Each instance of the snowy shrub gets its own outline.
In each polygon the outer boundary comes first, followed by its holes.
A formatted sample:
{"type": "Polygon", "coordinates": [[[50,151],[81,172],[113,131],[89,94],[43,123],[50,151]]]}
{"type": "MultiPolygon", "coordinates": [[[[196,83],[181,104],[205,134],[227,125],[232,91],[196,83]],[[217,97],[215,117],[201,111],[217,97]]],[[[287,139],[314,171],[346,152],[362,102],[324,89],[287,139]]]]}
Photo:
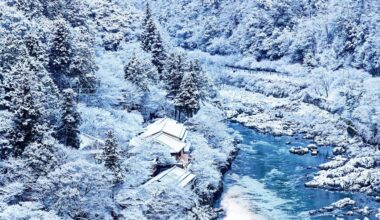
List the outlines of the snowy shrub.
{"type": "Polygon", "coordinates": [[[69,162],[59,167],[44,178],[40,178],[37,182],[36,188],[38,192],[36,195],[48,209],[56,211],[60,216],[67,218],[80,218],[103,219],[109,217],[110,211],[113,207],[112,198],[112,174],[108,172],[104,166],[90,163],[84,160],[78,160],[73,162],[69,162]]]}
{"type": "Polygon", "coordinates": [[[125,143],[135,136],[142,127],[143,119],[138,112],[133,112],[129,113],[124,110],[110,110],[108,111],[102,108],[93,107],[89,107],[84,105],[80,105],[79,110],[82,116],[83,120],[80,128],[82,132],[100,138],[105,137],[106,132],[111,129],[115,131],[116,136],[120,142],[122,149],[126,147],[125,143]],[[128,126],[124,125],[128,124],[128,126]]]}
{"type": "Polygon", "coordinates": [[[196,132],[189,134],[189,139],[192,145],[191,162],[190,170],[197,176],[195,190],[197,193],[205,201],[212,199],[214,193],[220,189],[220,183],[219,179],[221,176],[221,169],[225,168],[229,155],[235,148],[234,142],[236,137],[223,122],[224,119],[222,111],[216,107],[209,104],[207,104],[188,122],[192,125],[192,129],[196,132]],[[203,123],[205,119],[210,123],[203,123]]]}
{"type": "Polygon", "coordinates": [[[174,157],[170,153],[170,149],[166,146],[153,142],[148,142],[133,148],[128,151],[129,158],[124,161],[121,167],[126,170],[125,185],[132,186],[136,187],[146,182],[153,174],[157,165],[161,165],[162,166],[176,164],[177,162],[174,157]]]}
{"type": "Polygon", "coordinates": [[[47,211],[43,210],[43,205],[39,203],[33,202],[22,202],[22,203],[15,205],[8,206],[2,207],[0,203],[0,219],[29,219],[50,220],[60,220],[61,218],[53,211],[47,211]]]}
{"type": "Polygon", "coordinates": [[[140,19],[140,14],[136,11],[135,11],[131,5],[126,4],[122,7],[117,4],[101,0],[94,1],[88,1],[89,5],[89,12],[95,26],[101,38],[101,44],[106,50],[115,51],[119,49],[121,44],[125,40],[132,40],[137,38],[138,32],[138,28],[141,24],[140,19]]]}
{"type": "Polygon", "coordinates": [[[136,189],[126,189],[116,198],[122,207],[127,207],[122,213],[126,219],[134,219],[135,216],[143,219],[147,218],[148,219],[185,219],[188,215],[188,211],[194,206],[196,202],[190,189],[178,187],[176,184],[162,184],[158,183],[156,184],[152,184],[140,187],[136,189]]]}
{"type": "Polygon", "coordinates": [[[225,55],[232,54],[237,52],[236,48],[228,42],[226,40],[224,37],[219,37],[221,38],[217,38],[213,39],[209,46],[207,47],[207,51],[211,53],[212,54],[225,55]]]}
{"type": "Polygon", "coordinates": [[[363,67],[366,71],[370,72],[372,75],[376,76],[380,76],[380,46],[379,48],[380,42],[379,37],[374,36],[370,38],[369,38],[359,50],[358,48],[358,54],[356,58],[357,65],[359,68],[363,67]]]}
{"type": "Polygon", "coordinates": [[[221,173],[218,169],[218,162],[213,160],[218,160],[218,157],[222,157],[226,158],[226,155],[221,153],[216,149],[211,148],[208,144],[205,138],[194,136],[196,135],[192,135],[188,137],[191,138],[192,149],[191,166],[188,168],[196,175],[195,192],[206,202],[212,200],[214,193],[219,190],[220,184],[221,173]]]}

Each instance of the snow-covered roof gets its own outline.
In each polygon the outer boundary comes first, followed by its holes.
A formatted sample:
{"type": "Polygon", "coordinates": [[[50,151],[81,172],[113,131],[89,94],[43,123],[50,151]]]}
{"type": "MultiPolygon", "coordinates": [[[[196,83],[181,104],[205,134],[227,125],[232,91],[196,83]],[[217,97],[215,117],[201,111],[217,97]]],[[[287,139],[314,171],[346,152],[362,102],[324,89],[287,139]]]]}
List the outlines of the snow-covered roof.
{"type": "Polygon", "coordinates": [[[185,148],[184,146],[184,151],[185,153],[189,153],[190,151],[191,144],[190,143],[186,143],[185,148]]]}
{"type": "Polygon", "coordinates": [[[99,155],[103,153],[104,152],[100,149],[97,149],[93,150],[87,150],[82,152],[82,154],[98,155],[99,155]]]}
{"type": "Polygon", "coordinates": [[[87,134],[82,133],[81,135],[80,133],[80,148],[82,149],[93,148],[97,146],[98,144],[103,145],[104,145],[104,141],[103,140],[92,136],[87,134]]]}
{"type": "Polygon", "coordinates": [[[154,141],[170,148],[171,153],[179,153],[189,145],[184,142],[187,134],[186,126],[172,119],[167,118],[163,118],[156,121],[150,125],[146,127],[145,132],[138,137],[134,138],[130,141],[130,146],[138,146],[144,142],[150,141],[154,141]]]}
{"type": "Polygon", "coordinates": [[[151,184],[155,182],[157,182],[165,184],[175,184],[181,187],[185,187],[191,183],[194,179],[196,176],[190,172],[178,167],[175,166],[171,168],[162,172],[158,175],[146,183],[146,185],[151,184]]]}
{"type": "Polygon", "coordinates": [[[187,144],[183,142],[166,134],[167,133],[161,133],[154,137],[155,142],[156,141],[159,142],[159,143],[169,147],[171,149],[171,153],[177,153],[181,152],[181,151],[186,145],[187,144]]]}
{"type": "Polygon", "coordinates": [[[147,137],[152,136],[159,133],[165,133],[181,140],[185,139],[187,133],[186,126],[172,119],[168,118],[163,118],[158,120],[146,127],[146,130],[143,134],[144,137],[147,137]]]}

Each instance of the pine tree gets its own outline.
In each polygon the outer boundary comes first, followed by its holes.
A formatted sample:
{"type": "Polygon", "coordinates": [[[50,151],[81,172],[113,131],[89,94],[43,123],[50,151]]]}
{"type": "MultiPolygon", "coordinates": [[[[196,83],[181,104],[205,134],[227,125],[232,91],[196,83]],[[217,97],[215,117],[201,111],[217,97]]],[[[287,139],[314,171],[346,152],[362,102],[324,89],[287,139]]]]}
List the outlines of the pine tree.
{"type": "MultiPolygon", "coordinates": [[[[12,71],[17,64],[19,62],[27,57],[27,50],[23,39],[17,35],[12,33],[12,34],[3,35],[4,31],[0,31],[0,44],[3,46],[0,46],[0,109],[10,109],[9,102],[9,91],[13,90],[13,86],[9,83],[15,83],[15,80],[9,80],[9,78],[13,76],[12,71]]],[[[12,23],[11,27],[17,30],[21,28],[12,23]],[[12,27],[15,25],[16,27],[12,27]]]]}
{"type": "Polygon", "coordinates": [[[206,75],[202,68],[202,67],[198,60],[195,60],[195,62],[190,62],[190,68],[189,66],[190,73],[191,73],[196,85],[199,92],[199,99],[202,100],[206,99],[207,96],[209,91],[210,91],[210,85],[209,80],[206,75]]]}
{"type": "Polygon", "coordinates": [[[16,101],[19,101],[19,97],[21,97],[21,88],[20,88],[22,80],[24,76],[30,74],[30,72],[28,73],[24,73],[24,71],[26,71],[31,70],[26,66],[26,60],[22,60],[24,61],[17,62],[10,70],[6,71],[6,73],[2,81],[2,90],[1,103],[4,108],[12,112],[14,112],[18,107],[16,101]]]}
{"type": "Polygon", "coordinates": [[[107,134],[107,138],[103,149],[103,155],[104,163],[107,168],[112,171],[115,177],[115,182],[119,182],[122,181],[123,176],[121,172],[120,164],[119,163],[120,157],[118,149],[118,145],[115,137],[113,132],[110,130],[107,134]]]}
{"type": "Polygon", "coordinates": [[[71,41],[70,30],[66,22],[62,20],[58,20],[55,24],[56,27],[54,31],[53,36],[52,44],[49,56],[49,67],[51,74],[52,72],[53,79],[57,86],[61,89],[67,88],[67,84],[66,79],[70,74],[70,67],[72,55],[72,48],[71,41]]]}
{"type": "Polygon", "coordinates": [[[173,97],[173,98],[177,95],[180,88],[181,82],[184,75],[186,66],[184,55],[172,53],[167,60],[165,67],[165,79],[167,83],[168,95],[169,97],[173,97]]]}
{"type": "Polygon", "coordinates": [[[27,146],[33,142],[40,140],[44,132],[43,130],[43,126],[41,122],[41,113],[39,108],[38,110],[35,100],[36,96],[32,93],[31,86],[32,82],[30,78],[29,72],[24,70],[21,74],[21,78],[19,82],[20,86],[13,91],[12,104],[16,106],[15,109],[14,115],[12,120],[13,122],[12,128],[9,132],[7,136],[11,148],[10,152],[5,152],[4,154],[12,153],[16,157],[21,156],[27,146]]]}
{"type": "Polygon", "coordinates": [[[147,75],[146,72],[142,66],[141,62],[134,56],[131,59],[125,67],[124,66],[125,79],[136,85],[138,87],[143,91],[148,91],[147,79],[147,75]]]}
{"type": "Polygon", "coordinates": [[[178,116],[179,120],[181,119],[180,114],[181,112],[185,112],[187,117],[192,117],[194,113],[198,111],[200,107],[199,98],[200,100],[198,88],[196,84],[192,74],[191,73],[187,73],[184,77],[181,83],[179,92],[175,98],[174,103],[174,104],[176,108],[176,114],[179,113],[178,116]]]}
{"type": "Polygon", "coordinates": [[[72,89],[65,89],[63,92],[63,108],[62,125],[59,130],[59,138],[64,145],[77,149],[79,149],[80,146],[79,133],[80,135],[79,126],[81,119],[79,113],[78,113],[76,104],[75,99],[76,94],[75,93],[72,89]]]}
{"type": "Polygon", "coordinates": [[[9,71],[16,63],[22,59],[23,59],[28,56],[27,50],[24,39],[15,34],[1,35],[1,31],[0,34],[0,38],[4,38],[0,41],[2,45],[0,48],[0,81],[2,77],[1,75],[6,73],[3,72],[9,71]]]}
{"type": "Polygon", "coordinates": [[[160,79],[163,79],[162,74],[163,71],[166,58],[166,55],[162,39],[153,19],[149,4],[147,4],[146,9],[145,17],[143,22],[143,26],[144,30],[141,36],[142,46],[143,50],[147,52],[152,54],[152,62],[156,67],[160,75],[160,79]]]}
{"type": "Polygon", "coordinates": [[[43,11],[43,7],[41,1],[37,0],[17,0],[16,2],[15,0],[16,7],[20,10],[24,12],[26,16],[30,17],[39,16],[43,11]]]}
{"type": "Polygon", "coordinates": [[[76,87],[78,88],[78,95],[82,92],[87,93],[92,93],[96,91],[97,82],[96,78],[95,73],[98,69],[95,60],[95,55],[93,49],[91,49],[91,45],[92,39],[89,35],[88,30],[84,28],[80,29],[80,33],[79,37],[73,40],[75,46],[72,50],[72,56],[70,64],[70,77],[77,77],[77,83],[76,87]]]}
{"type": "Polygon", "coordinates": [[[37,176],[43,175],[47,175],[58,163],[57,152],[58,150],[56,146],[58,145],[57,141],[52,136],[50,131],[45,127],[45,133],[41,141],[36,141],[30,144],[25,150],[23,154],[27,167],[31,169],[32,173],[37,174],[37,176]]]}
{"type": "MultiPolygon", "coordinates": [[[[40,138],[43,131],[39,133],[36,132],[45,127],[54,128],[57,126],[57,120],[60,114],[59,105],[59,97],[58,90],[50,77],[50,74],[46,71],[41,63],[33,57],[29,57],[19,61],[13,67],[5,76],[1,94],[2,104],[9,112],[13,114],[13,128],[7,132],[7,140],[9,140],[8,150],[1,150],[9,152],[7,154],[11,153],[14,146],[21,149],[17,151],[17,157],[21,154],[24,148],[33,141],[40,138]],[[19,130],[27,130],[24,132],[19,130]],[[32,135],[28,133],[32,131],[32,135]],[[26,139],[23,141],[20,139],[26,139]],[[31,130],[33,127],[34,131],[31,130]]],[[[3,145],[1,148],[5,149],[3,145]]]]}
{"type": "Polygon", "coordinates": [[[41,46],[38,37],[31,34],[26,37],[25,38],[25,45],[29,56],[36,58],[39,61],[43,63],[45,62],[44,51],[41,46]]]}
{"type": "Polygon", "coordinates": [[[54,127],[53,122],[54,123],[58,120],[54,119],[60,114],[59,107],[60,102],[59,99],[59,91],[55,84],[41,62],[32,56],[31,57],[23,59],[16,63],[12,69],[6,75],[3,86],[2,103],[7,109],[13,112],[17,109],[18,105],[16,103],[20,94],[20,87],[23,74],[27,74],[31,78],[32,84],[30,84],[32,90],[35,96],[34,100],[35,104],[40,110],[43,119],[47,121],[49,127],[54,127]]]}

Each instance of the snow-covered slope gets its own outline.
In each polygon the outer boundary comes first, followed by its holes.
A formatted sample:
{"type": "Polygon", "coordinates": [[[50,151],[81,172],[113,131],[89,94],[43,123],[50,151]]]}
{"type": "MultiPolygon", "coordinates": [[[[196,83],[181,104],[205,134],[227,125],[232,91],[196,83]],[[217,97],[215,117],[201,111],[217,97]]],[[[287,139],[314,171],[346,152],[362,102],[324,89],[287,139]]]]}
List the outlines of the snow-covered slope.
{"type": "Polygon", "coordinates": [[[192,1],[162,0],[152,1],[157,19],[167,30],[176,45],[190,49],[198,49],[215,54],[231,54],[242,53],[259,60],[277,60],[284,57],[288,57],[293,62],[315,67],[322,66],[332,69],[338,69],[344,66],[351,66],[368,71],[375,75],[379,75],[380,60],[379,47],[379,15],[380,5],[377,0],[360,1],[352,0],[302,0],[298,1],[290,0],[237,0],[214,1],[196,0],[192,1]]]}
{"type": "Polygon", "coordinates": [[[211,204],[222,189],[222,173],[227,170],[237,150],[238,135],[226,126],[225,119],[231,119],[264,132],[290,135],[301,133],[322,145],[333,145],[336,156],[331,162],[320,166],[321,170],[307,186],[361,192],[373,195],[380,195],[380,81],[378,77],[380,70],[379,14],[380,6],[379,1],[331,0],[278,0],[225,0],[161,0],[149,1],[154,17],[146,8],[145,1],[131,0],[61,0],[53,1],[31,0],[2,0],[0,4],[0,114],[0,166],[0,219],[112,219],[211,219],[218,216],[211,204]],[[188,116],[181,118],[189,129],[188,140],[191,144],[191,164],[186,168],[196,176],[193,188],[181,189],[173,185],[144,184],[152,178],[154,168],[160,163],[175,163],[169,152],[154,145],[131,147],[128,142],[156,117],[176,117],[179,110],[188,116]],[[111,147],[118,148],[107,157],[115,160],[106,162],[106,149],[92,149],[100,146],[79,147],[79,133],[101,139],[111,147]],[[178,88],[169,91],[170,71],[159,65],[168,65],[172,53],[179,58],[177,72],[181,77],[178,88]],[[134,59],[138,60],[136,79],[143,81],[144,87],[127,78],[126,67],[134,59]],[[147,41],[147,33],[153,35],[154,45],[142,46],[147,41]],[[195,60],[199,60],[207,77],[194,73],[203,73],[195,60]],[[167,96],[173,91],[178,93],[175,101],[167,96]],[[17,152],[9,155],[7,150],[17,152]]]}
{"type": "MultiPolygon", "coordinates": [[[[372,85],[376,84],[380,85],[379,79],[372,77],[368,74],[352,69],[331,72],[325,69],[314,69],[309,73],[307,69],[300,67],[294,70],[291,66],[272,65],[271,69],[276,69],[282,73],[270,72],[248,71],[226,69],[220,73],[220,95],[222,104],[229,118],[264,132],[273,133],[279,135],[290,135],[303,133],[304,137],[312,139],[321,145],[334,146],[334,153],[345,157],[344,163],[341,157],[334,158],[332,163],[321,165],[322,170],[307,186],[313,187],[323,187],[331,189],[359,191],[374,195],[379,195],[379,164],[380,156],[378,127],[380,107],[380,87],[372,85]]],[[[263,68],[268,66],[264,63],[263,68]]]]}

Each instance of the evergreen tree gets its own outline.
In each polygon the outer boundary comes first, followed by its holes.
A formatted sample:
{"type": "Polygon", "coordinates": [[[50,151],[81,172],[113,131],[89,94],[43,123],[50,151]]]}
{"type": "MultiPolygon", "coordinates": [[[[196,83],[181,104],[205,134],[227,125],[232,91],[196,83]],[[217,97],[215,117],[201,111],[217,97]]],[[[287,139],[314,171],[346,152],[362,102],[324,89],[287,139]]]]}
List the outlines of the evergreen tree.
{"type": "Polygon", "coordinates": [[[122,179],[123,175],[122,175],[120,166],[119,161],[120,157],[117,142],[113,132],[109,131],[107,134],[107,136],[103,150],[103,157],[105,165],[108,169],[112,171],[115,177],[115,182],[119,182],[123,180],[122,179]]]}
{"type": "MultiPolygon", "coordinates": [[[[0,109],[9,109],[9,100],[8,93],[13,87],[8,83],[15,83],[15,80],[8,80],[9,77],[13,76],[12,71],[18,62],[19,62],[27,57],[27,50],[24,43],[23,39],[16,34],[2,34],[5,32],[0,31],[0,87],[0,109]]],[[[20,27],[15,26],[15,29],[19,29],[20,27]]]]}
{"type": "Polygon", "coordinates": [[[40,140],[44,132],[44,127],[41,122],[41,113],[39,108],[38,110],[35,100],[36,96],[32,93],[31,86],[31,82],[29,72],[24,70],[21,74],[20,85],[13,91],[12,104],[16,106],[14,114],[12,121],[13,121],[12,129],[8,132],[7,138],[11,147],[10,151],[2,153],[7,154],[12,153],[15,157],[21,156],[27,146],[33,142],[40,140]]]}
{"type": "MultiPolygon", "coordinates": [[[[20,88],[22,80],[25,75],[24,71],[28,71],[29,70],[26,65],[26,60],[17,62],[10,70],[7,70],[2,81],[1,105],[4,107],[3,108],[13,112],[18,108],[16,101],[18,101],[21,96],[21,88],[20,88]],[[24,64],[21,62],[25,62],[24,64]]],[[[29,75],[31,73],[29,72],[25,74],[29,75]]]]}
{"type": "Polygon", "coordinates": [[[206,99],[207,96],[210,91],[210,86],[211,88],[209,81],[198,60],[195,60],[195,62],[190,62],[190,68],[189,66],[190,73],[191,73],[196,85],[199,92],[199,99],[202,100],[206,99]]]}
{"type": "MultiPolygon", "coordinates": [[[[380,37],[377,37],[374,35],[369,37],[359,52],[356,58],[358,63],[361,63],[364,69],[371,73],[374,76],[380,76],[380,37]]],[[[380,36],[380,33],[376,35],[380,36]]]]}
{"type": "Polygon", "coordinates": [[[125,67],[124,66],[125,79],[136,85],[138,87],[143,91],[148,91],[147,79],[147,75],[145,70],[142,66],[141,62],[134,56],[131,59],[125,67]]]}
{"type": "Polygon", "coordinates": [[[52,129],[58,129],[62,112],[61,105],[60,96],[60,92],[58,88],[51,78],[51,74],[44,69],[42,65],[37,60],[36,65],[36,74],[35,72],[37,82],[34,85],[34,89],[38,94],[38,99],[36,100],[39,107],[42,115],[42,119],[46,122],[48,127],[52,129]]]}
{"type": "Polygon", "coordinates": [[[167,60],[165,67],[165,78],[167,83],[168,95],[169,97],[173,97],[173,98],[177,95],[180,88],[181,82],[184,75],[186,66],[184,55],[172,53],[167,60]]]}
{"type": "Polygon", "coordinates": [[[15,3],[16,7],[20,10],[24,12],[26,16],[30,17],[39,16],[43,12],[43,8],[42,4],[40,0],[16,0],[15,3]]]}
{"type": "Polygon", "coordinates": [[[23,154],[27,166],[33,173],[38,175],[36,176],[42,175],[46,175],[58,164],[57,151],[56,145],[58,144],[51,134],[51,131],[45,129],[45,133],[41,141],[37,141],[30,144],[26,149],[23,154]]]}
{"type": "Polygon", "coordinates": [[[67,84],[66,79],[70,74],[70,67],[72,55],[72,46],[71,41],[70,30],[66,22],[62,20],[58,20],[55,24],[55,31],[54,29],[52,44],[49,56],[49,67],[51,74],[52,72],[53,79],[57,86],[61,89],[67,88],[67,84]]]}
{"type": "Polygon", "coordinates": [[[49,127],[54,127],[57,121],[56,117],[59,117],[60,113],[59,106],[60,106],[59,95],[59,91],[55,84],[41,62],[31,55],[31,57],[22,59],[16,63],[10,71],[5,75],[4,82],[2,86],[2,90],[1,99],[2,97],[1,105],[13,113],[18,108],[17,101],[20,96],[21,91],[20,90],[21,82],[24,74],[28,75],[33,83],[29,85],[35,96],[34,100],[35,104],[40,110],[43,119],[48,123],[49,127]]]}
{"type": "Polygon", "coordinates": [[[175,98],[174,102],[176,110],[176,116],[178,111],[178,116],[179,120],[181,119],[180,114],[181,112],[185,112],[187,117],[192,117],[194,113],[198,111],[200,107],[199,98],[200,100],[198,88],[192,74],[191,73],[187,73],[184,77],[181,83],[179,92],[175,98]]]}
{"type": "Polygon", "coordinates": [[[78,95],[82,92],[87,93],[92,93],[96,91],[96,86],[97,82],[96,78],[95,73],[98,69],[95,60],[95,56],[91,43],[94,40],[89,36],[88,30],[84,28],[76,28],[81,30],[79,32],[79,37],[73,40],[75,46],[72,50],[72,56],[70,64],[70,77],[77,77],[77,83],[76,87],[78,88],[78,95]]]}
{"type": "Polygon", "coordinates": [[[76,104],[75,99],[76,94],[75,93],[72,89],[65,89],[63,92],[63,108],[62,125],[60,128],[59,134],[59,138],[64,145],[74,148],[79,149],[80,146],[79,133],[80,135],[79,126],[81,119],[79,113],[78,113],[76,104]]]}
{"type": "Polygon", "coordinates": [[[31,34],[30,35],[25,37],[25,43],[28,54],[30,57],[34,57],[35,58],[39,61],[43,63],[45,62],[45,58],[44,55],[45,51],[42,48],[40,44],[39,39],[35,36],[31,34]]]}
{"type": "MultiPolygon", "coordinates": [[[[21,33],[11,33],[6,35],[1,32],[0,33],[0,44],[1,42],[0,51],[0,80],[6,73],[6,71],[9,71],[16,63],[22,59],[23,59],[28,56],[27,49],[25,46],[25,41],[18,35],[21,33]]],[[[19,28],[21,27],[16,27],[19,28]]]]}
{"type": "MultiPolygon", "coordinates": [[[[27,145],[34,140],[40,138],[41,134],[36,133],[36,131],[30,131],[33,134],[29,134],[30,128],[39,129],[44,127],[53,128],[57,127],[58,118],[60,114],[59,106],[59,97],[58,90],[50,77],[50,74],[46,71],[41,63],[33,57],[18,61],[13,67],[5,76],[4,81],[2,85],[1,104],[4,108],[14,115],[13,118],[14,123],[12,129],[6,133],[8,133],[6,138],[9,142],[8,148],[13,149],[14,145],[21,149],[16,152],[18,157],[20,154],[27,145]],[[16,141],[18,135],[20,135],[19,139],[25,139],[25,141],[20,140],[16,141]],[[24,132],[18,131],[20,130],[27,130],[24,132]],[[15,143],[20,141],[24,143],[15,143]]],[[[9,153],[13,150],[5,150],[9,153]]],[[[4,146],[0,148],[5,149],[4,146]]]]}
{"type": "Polygon", "coordinates": [[[159,32],[154,22],[151,11],[148,3],[147,6],[145,16],[143,23],[143,28],[144,30],[141,36],[142,46],[143,50],[147,52],[152,54],[152,62],[156,67],[160,75],[160,79],[163,79],[162,74],[163,71],[166,58],[166,54],[164,48],[163,42],[159,32]]]}

